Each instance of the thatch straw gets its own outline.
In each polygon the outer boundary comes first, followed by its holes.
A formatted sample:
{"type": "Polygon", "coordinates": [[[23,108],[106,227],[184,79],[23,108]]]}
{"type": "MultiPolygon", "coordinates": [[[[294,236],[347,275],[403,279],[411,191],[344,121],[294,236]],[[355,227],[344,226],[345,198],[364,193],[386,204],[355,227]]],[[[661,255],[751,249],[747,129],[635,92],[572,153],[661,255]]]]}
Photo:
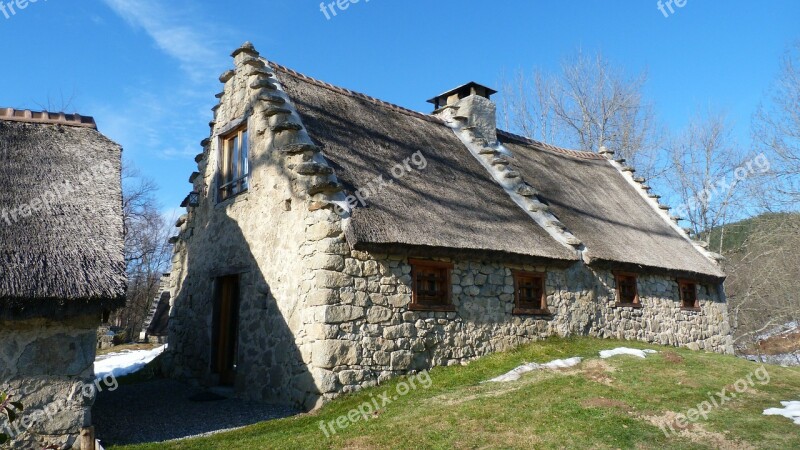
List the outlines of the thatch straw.
{"type": "Polygon", "coordinates": [[[501,135],[501,141],[515,156],[512,163],[539,193],[539,197],[549,205],[551,210],[586,246],[589,254],[599,264],[604,262],[611,266],[621,263],[636,267],[658,268],[688,275],[698,275],[716,278],[725,277],[717,265],[703,255],[665,220],[605,158],[582,157],[574,152],[555,151],[532,143],[513,139],[508,135],[501,135]]]}
{"type": "MultiPolygon", "coordinates": [[[[294,102],[312,139],[320,146],[349,194],[365,187],[379,175],[389,180],[391,167],[419,152],[427,158],[428,168],[415,170],[368,199],[368,206],[355,209],[346,234],[353,247],[375,251],[407,249],[430,252],[478,251],[496,257],[532,257],[569,262],[577,259],[574,252],[555,241],[524,212],[492,178],[442,120],[316,80],[276,64],[272,64],[286,91],[294,102]]],[[[604,157],[593,153],[564,150],[499,131],[500,140],[516,156],[511,162],[527,182],[540,192],[539,198],[550,206],[550,210],[585,246],[595,265],[638,270],[654,269],[658,271],[714,280],[725,278],[720,269],[661,217],[604,157]]]]}
{"type": "Polygon", "coordinates": [[[382,175],[386,181],[392,179],[391,168],[419,151],[427,161],[427,168],[420,170],[414,169],[367,200],[367,206],[355,208],[346,235],[355,248],[375,248],[380,245],[394,246],[398,244],[435,249],[496,252],[560,260],[577,260],[576,254],[554,240],[522,211],[441,120],[410,111],[318,82],[275,66],[280,80],[299,111],[310,135],[320,147],[350,195],[382,175]]]}
{"type": "Polygon", "coordinates": [[[120,174],[121,148],[92,128],[18,122],[0,120],[0,266],[0,318],[13,319],[28,317],[61,317],[117,307],[123,304],[126,281],[123,254],[122,200],[120,174]]]}

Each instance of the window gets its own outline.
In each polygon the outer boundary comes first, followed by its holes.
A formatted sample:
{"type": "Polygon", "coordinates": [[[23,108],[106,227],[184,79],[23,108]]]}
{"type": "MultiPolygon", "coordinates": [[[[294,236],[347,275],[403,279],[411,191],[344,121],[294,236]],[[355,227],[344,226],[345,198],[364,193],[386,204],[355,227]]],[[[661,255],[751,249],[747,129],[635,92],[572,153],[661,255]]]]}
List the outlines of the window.
{"type": "Polygon", "coordinates": [[[219,200],[222,201],[243,192],[247,191],[248,187],[249,167],[249,158],[248,135],[246,128],[241,128],[221,138],[221,142],[219,194],[219,200]]]}
{"type": "Polygon", "coordinates": [[[545,286],[545,274],[517,271],[513,271],[515,292],[515,307],[513,311],[514,314],[525,314],[550,315],[547,305],[545,286]]]}
{"type": "Polygon", "coordinates": [[[641,307],[637,286],[637,275],[633,273],[615,272],[617,295],[617,306],[626,306],[641,307]]]}
{"type": "Polygon", "coordinates": [[[678,280],[681,304],[682,309],[689,310],[700,310],[699,302],[697,298],[697,285],[695,282],[688,280],[678,280]]]}
{"type": "Polygon", "coordinates": [[[416,310],[449,311],[455,311],[451,298],[451,272],[453,267],[452,263],[434,261],[409,259],[412,269],[412,303],[409,309],[416,310]]]}

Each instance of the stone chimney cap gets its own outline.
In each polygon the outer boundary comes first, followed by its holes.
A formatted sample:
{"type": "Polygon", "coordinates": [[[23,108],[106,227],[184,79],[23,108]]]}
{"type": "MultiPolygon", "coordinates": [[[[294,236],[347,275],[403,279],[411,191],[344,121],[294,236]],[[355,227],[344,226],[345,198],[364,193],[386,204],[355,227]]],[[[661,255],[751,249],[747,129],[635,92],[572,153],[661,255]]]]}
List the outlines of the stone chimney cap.
{"type": "Polygon", "coordinates": [[[488,99],[493,95],[499,92],[488,87],[475,82],[470,82],[468,83],[445,92],[427,101],[427,102],[435,105],[437,109],[448,104],[448,99],[456,95],[458,96],[458,99],[462,99],[471,95],[479,95],[488,99]]]}
{"type": "Polygon", "coordinates": [[[235,57],[241,53],[247,53],[255,56],[259,56],[259,52],[257,51],[252,43],[247,40],[242,46],[233,52],[231,56],[235,57]]]}

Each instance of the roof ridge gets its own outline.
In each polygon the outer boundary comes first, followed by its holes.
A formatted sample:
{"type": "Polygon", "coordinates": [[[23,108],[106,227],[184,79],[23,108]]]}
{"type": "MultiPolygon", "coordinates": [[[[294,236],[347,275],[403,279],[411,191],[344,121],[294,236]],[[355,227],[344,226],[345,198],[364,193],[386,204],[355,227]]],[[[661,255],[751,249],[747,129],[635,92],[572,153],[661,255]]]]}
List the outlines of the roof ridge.
{"type": "Polygon", "coordinates": [[[435,123],[445,125],[444,121],[436,116],[419,112],[358,92],[328,83],[299,72],[271,61],[267,62],[274,69],[282,71],[294,76],[299,77],[309,82],[338,93],[369,101],[378,105],[394,111],[415,117],[435,123]]]}
{"type": "Polygon", "coordinates": [[[598,153],[586,151],[582,151],[564,148],[532,139],[513,133],[499,129],[497,131],[499,135],[502,135],[508,138],[518,140],[526,144],[538,146],[543,149],[572,156],[579,158],[588,159],[605,160],[606,158],[598,153]]]}
{"type": "MultiPolygon", "coordinates": [[[[366,100],[388,109],[442,125],[446,125],[445,121],[435,115],[425,114],[358,92],[349,89],[334,85],[299,72],[295,70],[271,61],[267,61],[269,65],[275,69],[303,79],[311,83],[338,93],[366,100]]],[[[564,148],[538,141],[497,128],[498,133],[507,137],[518,140],[531,145],[536,145],[544,149],[580,158],[590,159],[605,160],[603,156],[593,152],[581,151],[564,148]]]]}
{"type": "Polygon", "coordinates": [[[54,124],[75,127],[91,128],[96,130],[97,126],[93,117],[89,116],[83,116],[79,114],[66,114],[62,112],[56,113],[45,111],[17,110],[13,108],[0,108],[0,120],[40,124],[54,124]]]}

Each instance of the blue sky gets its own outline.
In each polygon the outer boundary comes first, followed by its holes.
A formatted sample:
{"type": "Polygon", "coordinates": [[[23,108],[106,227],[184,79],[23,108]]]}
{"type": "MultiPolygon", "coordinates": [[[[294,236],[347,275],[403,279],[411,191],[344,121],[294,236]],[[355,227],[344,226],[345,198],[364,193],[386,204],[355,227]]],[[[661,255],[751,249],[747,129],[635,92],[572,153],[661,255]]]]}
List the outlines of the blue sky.
{"type": "Polygon", "coordinates": [[[724,109],[736,126],[736,137],[747,143],[751,116],[777,74],[780,55],[792,41],[800,39],[800,2],[793,0],[688,1],[667,18],[658,10],[656,0],[596,1],[361,0],[327,19],[318,0],[161,1],[151,0],[39,0],[22,8],[0,10],[0,36],[4,45],[0,68],[0,107],[59,110],[66,99],[72,99],[68,111],[95,116],[101,131],[124,146],[125,156],[161,186],[160,197],[165,211],[176,207],[190,189],[187,176],[196,168],[192,157],[200,151],[199,142],[208,135],[214,96],[221,88],[217,77],[232,64],[230,52],[249,39],[263,56],[314,77],[423,112],[431,110],[424,100],[471,79],[497,88],[502,74],[521,69],[555,70],[563,58],[580,49],[599,52],[632,74],[646,69],[650,77],[645,90],[664,126],[679,130],[698,108],[724,109]]]}

